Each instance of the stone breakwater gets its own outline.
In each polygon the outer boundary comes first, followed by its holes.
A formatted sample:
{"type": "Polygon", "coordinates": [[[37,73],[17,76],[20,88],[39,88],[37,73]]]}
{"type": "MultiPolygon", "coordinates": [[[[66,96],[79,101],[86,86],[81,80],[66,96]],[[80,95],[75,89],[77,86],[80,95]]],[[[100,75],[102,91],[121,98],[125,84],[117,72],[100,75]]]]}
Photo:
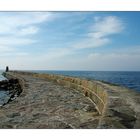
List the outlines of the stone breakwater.
{"type": "Polygon", "coordinates": [[[55,82],[59,84],[60,85],[75,89],[81,92],[84,96],[88,97],[91,101],[96,107],[97,110],[99,114],[103,114],[105,107],[107,102],[108,96],[106,89],[101,85],[96,82],[86,80],[78,78],[64,76],[60,75],[46,74],[37,74],[33,76],[41,78],[45,78],[47,79],[55,82]]]}
{"type": "Polygon", "coordinates": [[[46,74],[41,74],[25,72],[9,72],[4,75],[8,78],[14,77],[18,79],[23,90],[20,96],[15,100],[9,104],[4,107],[0,112],[0,118],[1,119],[0,126],[1,128],[5,128],[9,127],[14,128],[140,128],[140,94],[125,88],[100,82],[101,81],[89,81],[85,79],[81,79],[72,77],[58,75],[46,74]],[[6,117],[1,118],[3,116],[2,113],[6,113],[6,117]]]}
{"type": "MultiPolygon", "coordinates": [[[[96,82],[85,80],[78,78],[64,76],[60,75],[46,74],[35,74],[35,72],[33,76],[36,77],[50,80],[59,84],[59,85],[66,86],[70,88],[76,89],[77,90],[84,94],[84,96],[88,97],[94,104],[95,105],[97,110],[99,114],[102,114],[104,111],[105,106],[107,101],[108,95],[106,90],[103,86],[96,82]]],[[[32,73],[22,72],[22,74],[26,74],[30,75],[32,73]]],[[[7,78],[12,78],[10,77],[12,76],[7,74],[7,78]]]]}

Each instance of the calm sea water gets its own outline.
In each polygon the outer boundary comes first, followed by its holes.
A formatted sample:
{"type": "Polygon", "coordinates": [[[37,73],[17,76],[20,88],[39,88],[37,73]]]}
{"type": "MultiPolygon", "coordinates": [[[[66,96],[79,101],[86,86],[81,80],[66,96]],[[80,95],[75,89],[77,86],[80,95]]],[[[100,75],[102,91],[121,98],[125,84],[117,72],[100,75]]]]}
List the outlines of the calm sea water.
{"type": "Polygon", "coordinates": [[[129,88],[137,91],[140,92],[140,72],[129,72],[113,71],[35,71],[33,72],[44,73],[59,74],[69,76],[79,77],[81,78],[94,79],[104,81],[111,83],[116,84],[127,87],[129,88]]]}
{"type": "Polygon", "coordinates": [[[3,71],[0,70],[0,81],[7,79],[2,75],[3,71]]]}
{"type": "MultiPolygon", "coordinates": [[[[9,100],[10,96],[8,95],[8,91],[0,90],[0,106],[7,102],[9,100]]],[[[0,71],[0,81],[7,79],[2,75],[2,73],[4,71],[0,71]]]]}

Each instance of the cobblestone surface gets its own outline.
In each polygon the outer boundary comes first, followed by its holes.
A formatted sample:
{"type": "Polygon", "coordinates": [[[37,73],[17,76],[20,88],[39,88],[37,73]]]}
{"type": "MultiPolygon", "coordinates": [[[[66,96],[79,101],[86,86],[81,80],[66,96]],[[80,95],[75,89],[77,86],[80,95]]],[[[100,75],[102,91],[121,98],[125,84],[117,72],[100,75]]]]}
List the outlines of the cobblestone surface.
{"type": "Polygon", "coordinates": [[[90,102],[88,98],[86,98],[83,94],[76,90],[67,88],[68,87],[61,86],[49,81],[42,79],[33,77],[32,75],[20,74],[19,76],[20,78],[24,78],[25,82],[25,88],[24,90],[18,98],[3,107],[1,107],[0,112],[0,128],[40,128],[51,129],[55,128],[59,129],[70,128],[96,128],[98,125],[99,119],[100,117],[97,112],[92,102],[90,102]]]}

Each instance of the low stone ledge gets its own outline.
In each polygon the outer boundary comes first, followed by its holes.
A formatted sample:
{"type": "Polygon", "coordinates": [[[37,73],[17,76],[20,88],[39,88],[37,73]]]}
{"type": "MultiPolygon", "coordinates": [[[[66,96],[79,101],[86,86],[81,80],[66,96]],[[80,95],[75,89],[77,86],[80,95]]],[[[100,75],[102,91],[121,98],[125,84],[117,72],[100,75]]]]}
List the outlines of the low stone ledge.
{"type": "MultiPolygon", "coordinates": [[[[67,76],[60,75],[48,74],[41,74],[29,72],[19,71],[12,71],[8,74],[7,72],[6,75],[10,77],[10,76],[14,77],[14,73],[17,74],[19,73],[20,74],[32,75],[32,76],[41,78],[50,80],[55,82],[61,85],[67,86],[68,87],[73,88],[80,91],[87,97],[95,104],[97,109],[100,115],[101,114],[104,112],[105,105],[107,104],[108,96],[107,92],[104,88],[103,86],[98,83],[94,81],[90,81],[83,79],[67,76]]],[[[23,79],[19,78],[20,82],[21,80],[21,85],[23,88],[24,89],[23,79]]]]}
{"type": "Polygon", "coordinates": [[[56,82],[61,85],[67,86],[68,87],[73,88],[80,91],[87,97],[95,104],[97,109],[100,115],[101,114],[105,111],[104,110],[105,106],[108,99],[107,91],[102,87],[103,86],[98,84],[98,83],[91,81],[90,81],[83,79],[77,78],[66,76],[59,75],[47,74],[38,74],[34,73],[33,76],[45,79],[46,77],[49,80],[56,82]]]}

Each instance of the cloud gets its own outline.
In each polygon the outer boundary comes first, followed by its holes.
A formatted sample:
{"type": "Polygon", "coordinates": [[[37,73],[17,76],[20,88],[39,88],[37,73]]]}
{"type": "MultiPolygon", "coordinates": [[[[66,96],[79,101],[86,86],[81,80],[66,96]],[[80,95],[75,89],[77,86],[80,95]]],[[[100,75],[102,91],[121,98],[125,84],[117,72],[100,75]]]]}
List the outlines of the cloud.
{"type": "Polygon", "coordinates": [[[35,43],[36,41],[32,39],[24,37],[20,38],[22,37],[16,37],[9,36],[5,37],[0,37],[0,46],[6,46],[9,47],[7,46],[11,47],[9,46],[13,47],[11,46],[23,45],[35,43]]]}
{"type": "Polygon", "coordinates": [[[7,13],[3,12],[1,13],[0,14],[0,34],[5,35],[9,34],[13,34],[16,35],[14,34],[23,30],[24,29],[28,30],[27,29],[31,30],[31,26],[33,29],[33,27],[35,28],[39,24],[45,21],[47,21],[51,20],[52,16],[52,14],[47,12],[15,12],[7,13]]]}
{"type": "MultiPolygon", "coordinates": [[[[39,32],[40,28],[40,24],[44,22],[48,22],[48,21],[52,20],[53,15],[49,12],[0,12],[0,53],[2,53],[2,52],[7,54],[11,51],[13,54],[14,55],[22,53],[23,52],[17,52],[17,47],[21,47],[23,46],[32,44],[37,42],[33,35],[35,35],[39,32]]],[[[24,51],[23,53],[25,53],[24,51]]]]}
{"type": "Polygon", "coordinates": [[[126,71],[130,70],[131,71],[138,70],[139,72],[140,68],[140,64],[138,60],[140,60],[140,56],[139,54],[131,55],[131,53],[121,53],[123,54],[115,53],[105,53],[107,54],[99,53],[91,53],[91,54],[80,57],[79,56],[76,60],[75,57],[74,57],[70,59],[65,60],[63,63],[59,63],[59,65],[56,65],[58,64],[54,62],[47,65],[50,70],[51,70],[51,68],[57,69],[70,70],[83,70],[100,71],[126,71]]]}
{"type": "MultiPolygon", "coordinates": [[[[0,56],[1,58],[4,57],[2,58],[7,57],[11,57],[15,56],[18,57],[16,56],[20,57],[25,56],[23,57],[27,56],[25,57],[29,56],[29,53],[25,52],[14,52],[13,50],[9,52],[7,50],[5,53],[1,53],[0,56]],[[12,53],[11,54],[11,52],[12,52],[12,53]]],[[[3,63],[2,61],[1,63],[3,63]]]]}
{"type": "Polygon", "coordinates": [[[110,35],[118,34],[122,32],[124,28],[124,24],[122,20],[115,16],[108,16],[104,17],[96,17],[94,18],[94,22],[87,34],[85,35],[85,39],[82,39],[82,41],[79,41],[81,42],[76,44],[75,43],[74,48],[80,49],[81,47],[81,49],[88,48],[93,48],[103,46],[111,42],[112,41],[110,37],[110,35]]]}
{"type": "Polygon", "coordinates": [[[18,35],[24,36],[27,35],[36,34],[39,30],[39,28],[35,26],[29,26],[25,28],[23,28],[21,29],[19,33],[18,31],[18,35]]]}
{"type": "Polygon", "coordinates": [[[88,38],[84,39],[78,43],[77,42],[74,46],[73,44],[73,48],[78,49],[83,49],[94,48],[98,47],[103,46],[111,42],[112,41],[108,38],[101,38],[87,37],[88,38]]]}
{"type": "Polygon", "coordinates": [[[39,63],[43,65],[43,64],[48,63],[46,64],[57,62],[59,61],[61,64],[63,60],[65,61],[66,60],[70,57],[68,56],[71,55],[75,54],[75,51],[70,48],[58,48],[52,49],[54,48],[50,49],[46,52],[47,53],[39,54],[38,59],[41,61],[39,63]]]}
{"type": "Polygon", "coordinates": [[[13,48],[10,48],[6,46],[1,45],[3,46],[0,45],[0,55],[6,52],[12,52],[13,50],[13,48]]]}
{"type": "Polygon", "coordinates": [[[98,52],[88,54],[89,52],[89,48],[101,47],[110,43],[113,42],[113,35],[116,35],[122,33],[125,27],[124,21],[120,18],[116,16],[99,16],[93,17],[92,22],[88,23],[85,19],[79,20],[77,15],[73,20],[73,16],[75,13],[69,18],[66,13],[65,17],[61,18],[61,14],[57,13],[57,18],[59,22],[53,22],[53,25],[49,25],[50,29],[45,31],[44,30],[45,36],[39,36],[40,30],[42,28],[44,29],[48,26],[41,26],[42,23],[46,25],[50,21],[55,17],[51,13],[43,12],[21,12],[17,13],[0,14],[0,54],[1,58],[0,61],[1,67],[5,67],[5,64],[10,66],[11,69],[46,69],[53,70],[51,69],[76,70],[135,70],[139,69],[140,65],[138,61],[140,58],[139,51],[134,49],[140,46],[133,47],[123,46],[112,50],[108,50],[112,52],[110,53],[106,51],[104,53],[98,52]],[[36,35],[38,35],[41,43],[41,50],[37,44],[38,42],[36,35]],[[29,45],[33,47],[29,48],[24,47],[29,45]],[[51,47],[50,42],[54,44],[51,47]],[[34,50],[33,46],[37,48],[34,50]],[[88,50],[82,50],[86,48],[88,50]],[[8,56],[11,59],[7,59],[8,56]],[[44,43],[48,41],[48,43],[44,43]],[[123,49],[120,48],[127,48],[123,49]],[[58,24],[58,26],[55,25],[58,24]]]}
{"type": "Polygon", "coordinates": [[[92,33],[89,33],[89,36],[92,36],[96,38],[99,38],[108,36],[108,35],[120,33],[124,28],[124,22],[123,24],[122,20],[115,16],[106,16],[108,17],[100,18],[96,19],[94,25],[91,27],[92,33]]]}
{"type": "MultiPolygon", "coordinates": [[[[62,47],[51,49],[49,49],[46,53],[41,55],[42,56],[37,58],[43,61],[40,62],[40,64],[46,63],[45,62],[49,64],[51,62],[52,64],[55,63],[55,65],[58,65],[54,62],[58,62],[60,59],[61,61],[61,62],[65,63],[63,59],[67,60],[68,62],[68,58],[72,59],[74,61],[70,56],[76,55],[78,51],[82,49],[86,49],[91,48],[98,47],[102,46],[111,42],[111,40],[109,37],[109,35],[116,34],[122,32],[123,28],[124,28],[123,23],[118,17],[112,16],[109,16],[105,17],[100,17],[96,18],[93,24],[90,28],[90,29],[86,35],[85,33],[85,38],[81,41],[80,39],[80,43],[77,43],[71,46],[72,47],[63,48],[65,47],[60,48],[62,47]]],[[[80,63],[80,61],[83,62],[85,61],[81,60],[79,60],[79,65],[80,63]]],[[[81,59],[81,57],[79,58],[81,59]]],[[[72,62],[71,63],[72,65],[72,62]]]]}
{"type": "Polygon", "coordinates": [[[140,64],[138,60],[140,60],[140,55],[138,54],[132,55],[130,51],[130,53],[125,53],[126,52],[122,53],[109,53],[105,54],[101,53],[95,53],[89,54],[86,60],[86,64],[82,64],[84,65],[90,69],[97,70],[127,70],[125,71],[130,70],[139,70],[140,66],[140,64]]]}

